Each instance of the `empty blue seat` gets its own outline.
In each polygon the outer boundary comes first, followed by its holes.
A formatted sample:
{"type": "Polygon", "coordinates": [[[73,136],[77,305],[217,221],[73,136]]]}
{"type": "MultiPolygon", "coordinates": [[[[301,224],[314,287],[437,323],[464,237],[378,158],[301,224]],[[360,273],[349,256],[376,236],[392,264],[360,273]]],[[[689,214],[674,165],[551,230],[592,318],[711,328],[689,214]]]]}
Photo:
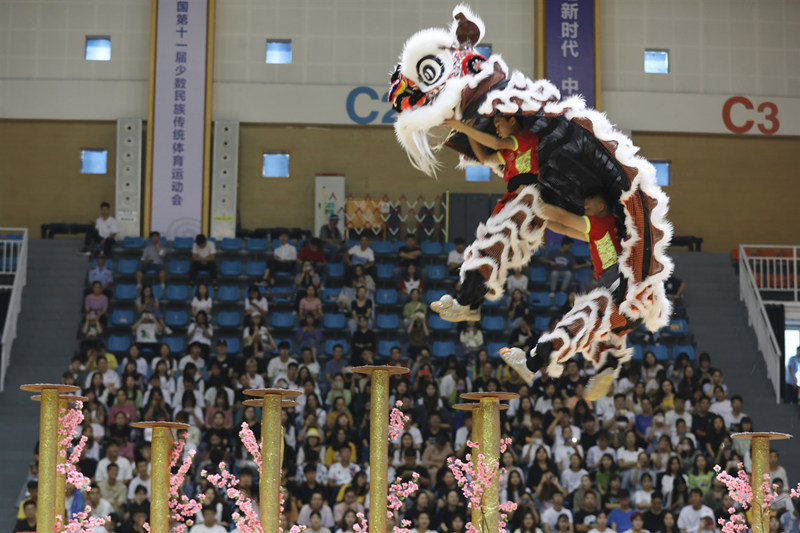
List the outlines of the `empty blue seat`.
{"type": "Polygon", "coordinates": [[[273,287],[272,292],[271,299],[276,303],[293,303],[295,300],[295,295],[294,288],[289,286],[285,287],[281,286],[276,286],[278,287],[273,287]]]}
{"type": "Polygon", "coordinates": [[[396,341],[390,340],[378,340],[378,355],[382,357],[389,357],[391,353],[392,348],[396,347],[400,348],[400,344],[396,341]]]}
{"type": "Polygon", "coordinates": [[[567,301],[567,293],[561,292],[557,292],[556,295],[555,300],[555,304],[560,307],[565,305],[567,301]]]}
{"type": "Polygon", "coordinates": [[[641,345],[634,345],[632,346],[633,350],[632,360],[637,361],[642,361],[643,359],[643,350],[641,345]]]}
{"type": "Polygon", "coordinates": [[[345,272],[345,267],[343,263],[327,263],[328,269],[328,274],[329,278],[335,279],[343,277],[345,272]]]}
{"type": "Polygon", "coordinates": [[[238,261],[223,261],[220,266],[220,274],[224,276],[240,276],[242,273],[242,263],[238,261]]]}
{"type": "Polygon", "coordinates": [[[429,241],[423,241],[420,246],[423,255],[438,255],[442,254],[442,247],[441,243],[437,242],[429,241]]]}
{"type": "Polygon", "coordinates": [[[341,292],[341,288],[325,288],[322,292],[322,298],[323,303],[328,303],[335,302],[341,292]]]}
{"type": "Polygon", "coordinates": [[[434,331],[450,331],[453,327],[453,323],[442,319],[439,315],[435,313],[431,313],[429,316],[429,320],[428,324],[430,329],[434,331]]]}
{"type": "Polygon", "coordinates": [[[189,271],[190,267],[190,260],[171,260],[168,265],[168,275],[187,275],[189,271]]]}
{"type": "Polygon", "coordinates": [[[593,270],[590,268],[581,268],[574,271],[574,278],[576,282],[578,282],[581,287],[584,287],[591,283],[593,276],[593,270]]]}
{"type": "Polygon", "coordinates": [[[241,323],[240,313],[236,311],[224,311],[218,313],[217,319],[217,323],[219,327],[230,327],[235,328],[240,327],[241,323]]]}
{"type": "Polygon", "coordinates": [[[444,280],[446,276],[446,269],[444,265],[427,265],[426,270],[427,276],[429,280],[444,280]]]}
{"type": "Polygon", "coordinates": [[[129,310],[115,309],[112,313],[111,320],[111,324],[117,326],[131,326],[134,322],[134,314],[133,310],[129,310]]]}
{"type": "MultiPolygon", "coordinates": [[[[114,263],[115,262],[111,259],[106,259],[105,266],[107,268],[113,271],[114,263]]],[[[97,260],[96,259],[92,259],[91,266],[92,270],[98,266],[97,264],[97,260]]]]}
{"type": "Polygon", "coordinates": [[[360,244],[360,240],[349,239],[346,244],[348,250],[354,247],[354,246],[358,246],[360,244]]]}
{"type": "Polygon", "coordinates": [[[222,251],[242,251],[242,238],[226,238],[228,237],[222,239],[221,246],[222,251]]]}
{"type": "Polygon", "coordinates": [[[271,324],[273,328],[285,329],[294,327],[294,318],[293,313],[289,312],[276,312],[272,314],[271,324]]]}
{"type": "Polygon", "coordinates": [[[693,346],[689,345],[677,345],[677,344],[672,347],[672,353],[673,359],[677,358],[681,353],[686,353],[691,361],[695,361],[695,351],[693,346]]]}
{"type": "Polygon", "coordinates": [[[590,256],[589,246],[588,243],[574,242],[571,248],[571,253],[577,258],[589,258],[590,256]]]}
{"type": "Polygon", "coordinates": [[[444,290],[427,290],[425,300],[428,305],[438,300],[448,292],[444,290]]]}
{"type": "Polygon", "coordinates": [[[274,250],[281,246],[281,243],[279,238],[273,238],[271,242],[271,246],[273,250],[274,250]]]}
{"type": "Polygon", "coordinates": [[[195,240],[191,237],[175,237],[173,244],[173,249],[178,250],[191,250],[195,240]]]}
{"type": "Polygon", "coordinates": [[[532,306],[540,308],[550,306],[550,298],[549,293],[545,292],[531,292],[529,297],[529,301],[532,306]]]}
{"type": "Polygon", "coordinates": [[[142,249],[145,245],[145,241],[143,237],[139,236],[126,236],[123,240],[122,247],[126,249],[142,249]]]}
{"type": "Polygon", "coordinates": [[[537,316],[535,320],[534,329],[541,332],[550,330],[549,329],[550,317],[546,316],[537,316]]]}
{"type": "Polygon", "coordinates": [[[131,340],[130,336],[113,336],[113,335],[109,337],[107,347],[109,351],[118,355],[127,352],[131,345],[131,340]]]}
{"type": "Polygon", "coordinates": [[[432,346],[432,356],[440,358],[445,358],[456,353],[455,343],[451,341],[435,341],[432,346]]]}
{"type": "Polygon", "coordinates": [[[346,326],[346,316],[341,313],[329,313],[324,315],[323,320],[323,327],[327,329],[336,330],[343,330],[346,326]]]}
{"type": "Polygon", "coordinates": [[[682,319],[676,319],[670,321],[666,329],[671,333],[676,334],[689,334],[688,324],[686,320],[682,319]]]}
{"type": "Polygon", "coordinates": [[[123,275],[132,275],[136,272],[138,265],[138,259],[123,259],[118,261],[117,268],[118,274],[123,275]]]}
{"type": "Polygon", "coordinates": [[[647,345],[645,348],[645,352],[650,351],[654,353],[657,361],[668,361],[669,359],[668,348],[664,345],[647,345]]]}
{"type": "Polygon", "coordinates": [[[262,277],[266,269],[267,264],[266,261],[248,261],[246,264],[246,275],[249,277],[262,277]]]}
{"type": "Polygon", "coordinates": [[[183,327],[187,326],[188,322],[188,315],[187,311],[183,310],[170,310],[165,313],[165,324],[170,327],[183,327]]]}
{"type": "Polygon", "coordinates": [[[115,289],[115,298],[119,300],[127,301],[131,300],[135,300],[137,296],[137,288],[135,284],[118,284],[115,289]]]}
{"type": "Polygon", "coordinates": [[[166,337],[162,339],[163,343],[167,344],[173,356],[184,353],[185,349],[185,342],[184,338],[180,337],[166,337]]]}
{"type": "Polygon", "coordinates": [[[152,291],[154,296],[159,300],[160,300],[164,298],[164,289],[162,285],[158,284],[152,286],[152,291]]]}
{"type": "Polygon", "coordinates": [[[532,282],[542,283],[547,281],[547,271],[545,267],[539,266],[534,267],[530,267],[529,278],[532,282]]]}
{"type": "Polygon", "coordinates": [[[239,301],[241,296],[240,287],[236,286],[220,286],[218,290],[218,297],[219,301],[224,302],[235,302],[239,301]]]}
{"type": "Polygon", "coordinates": [[[375,300],[378,305],[392,305],[397,303],[398,297],[396,289],[377,289],[375,297],[375,300]]]}
{"type": "Polygon", "coordinates": [[[455,243],[453,242],[448,242],[444,244],[444,246],[443,250],[445,254],[449,254],[452,251],[456,249],[455,243]]]}
{"type": "Polygon", "coordinates": [[[394,314],[378,314],[376,318],[376,325],[377,329],[384,330],[394,330],[399,328],[399,320],[398,315],[394,314]]]}
{"type": "Polygon", "coordinates": [[[266,238],[249,238],[246,243],[245,248],[247,251],[256,252],[265,252],[268,247],[268,242],[266,238]]]}
{"type": "Polygon", "coordinates": [[[325,354],[329,355],[333,355],[333,350],[336,345],[342,345],[344,355],[348,355],[348,343],[344,340],[329,339],[325,341],[324,348],[325,354]]]}
{"type": "Polygon", "coordinates": [[[190,299],[190,293],[188,285],[168,285],[166,292],[166,299],[169,301],[182,301],[190,299]]]}
{"type": "Polygon", "coordinates": [[[387,255],[393,253],[393,245],[391,241],[375,241],[372,243],[372,247],[374,254],[379,255],[387,255]]]}
{"type": "Polygon", "coordinates": [[[496,300],[490,300],[488,299],[484,301],[483,306],[484,307],[490,307],[488,308],[496,307],[500,307],[504,305],[503,299],[501,298],[500,298],[496,300]]]}
{"type": "Polygon", "coordinates": [[[501,357],[499,351],[508,345],[506,343],[498,342],[490,342],[487,346],[487,350],[489,357],[493,359],[497,359],[501,357]]]}
{"type": "Polygon", "coordinates": [[[393,279],[394,275],[394,264],[385,264],[379,263],[375,265],[377,273],[377,278],[381,280],[388,280],[393,279]]]}
{"type": "Polygon", "coordinates": [[[505,321],[504,317],[500,316],[483,316],[481,320],[481,324],[484,331],[505,331],[505,321]]]}

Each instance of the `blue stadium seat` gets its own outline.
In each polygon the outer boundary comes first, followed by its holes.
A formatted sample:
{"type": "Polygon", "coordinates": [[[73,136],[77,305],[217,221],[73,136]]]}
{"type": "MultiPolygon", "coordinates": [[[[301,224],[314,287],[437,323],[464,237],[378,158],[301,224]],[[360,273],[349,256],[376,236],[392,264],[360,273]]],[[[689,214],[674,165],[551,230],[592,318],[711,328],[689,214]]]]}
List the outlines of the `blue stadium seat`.
{"type": "Polygon", "coordinates": [[[341,292],[341,288],[325,288],[322,292],[322,298],[323,303],[331,303],[336,301],[338,297],[341,292]]]}
{"type": "Polygon", "coordinates": [[[128,301],[135,300],[137,296],[137,288],[135,284],[118,284],[115,289],[115,298],[119,300],[128,301]]]}
{"type": "Polygon", "coordinates": [[[483,316],[481,320],[481,324],[484,331],[492,332],[493,331],[505,331],[505,321],[504,317],[500,316],[483,316]]]}
{"type": "Polygon", "coordinates": [[[122,247],[126,249],[142,249],[145,245],[145,241],[143,237],[139,236],[127,236],[123,238],[122,247]]]}
{"type": "Polygon", "coordinates": [[[634,345],[632,347],[633,349],[633,353],[632,360],[637,361],[642,361],[643,359],[643,350],[641,345],[634,345]]]}
{"type": "Polygon", "coordinates": [[[334,279],[342,278],[345,273],[345,268],[343,263],[331,263],[327,263],[328,269],[328,274],[329,278],[334,279]]]}
{"type": "Polygon", "coordinates": [[[346,242],[346,245],[348,250],[354,247],[354,246],[358,246],[360,244],[360,240],[350,239],[346,242]]]}
{"type": "Polygon", "coordinates": [[[399,328],[399,320],[398,315],[394,314],[378,314],[375,322],[377,329],[382,330],[395,330],[399,328]]]}
{"type": "Polygon", "coordinates": [[[168,267],[168,275],[186,275],[189,273],[190,265],[190,260],[174,260],[174,259],[169,262],[168,267]]]}
{"type": "Polygon", "coordinates": [[[246,243],[245,248],[247,251],[254,252],[266,252],[268,247],[268,242],[266,238],[249,238],[246,243]]]}
{"type": "Polygon", "coordinates": [[[427,290],[425,297],[426,304],[430,304],[438,300],[448,292],[444,290],[427,290]]]}
{"type": "Polygon", "coordinates": [[[278,303],[293,303],[295,300],[295,292],[294,287],[288,286],[277,286],[272,288],[272,293],[271,298],[273,302],[278,303]]]}
{"type": "Polygon", "coordinates": [[[187,311],[183,310],[168,310],[165,314],[165,324],[170,327],[187,327],[189,320],[187,311]]]}
{"type": "Polygon", "coordinates": [[[218,289],[218,297],[219,301],[224,302],[236,302],[240,300],[241,296],[240,287],[236,286],[220,286],[218,289]]]}
{"type": "Polygon", "coordinates": [[[420,246],[423,255],[428,256],[434,256],[442,254],[442,247],[441,243],[433,241],[423,241],[420,246]]]}
{"type": "Polygon", "coordinates": [[[323,327],[327,329],[334,330],[344,330],[346,326],[346,316],[341,313],[329,313],[324,315],[323,320],[323,327]]]}
{"type": "Polygon", "coordinates": [[[235,311],[225,311],[218,313],[217,322],[219,327],[228,328],[236,328],[240,327],[241,323],[241,318],[239,312],[235,311]]]}
{"type": "Polygon", "coordinates": [[[191,250],[195,240],[191,237],[175,237],[173,244],[173,250],[191,250]]]}
{"type": "Polygon", "coordinates": [[[577,258],[585,259],[590,257],[589,247],[588,243],[574,242],[571,249],[571,253],[577,258]]]}
{"type": "Polygon", "coordinates": [[[445,254],[449,254],[452,251],[456,249],[455,243],[453,242],[448,242],[444,244],[444,246],[443,250],[445,254]]]}
{"type": "Polygon", "coordinates": [[[338,344],[342,346],[344,355],[348,355],[348,344],[346,340],[326,339],[324,346],[324,352],[328,355],[332,355],[334,347],[338,344]]]}
{"type": "Polygon", "coordinates": [[[393,305],[397,303],[398,299],[397,291],[394,289],[377,289],[375,298],[376,304],[381,305],[393,305]]]}
{"type": "Polygon", "coordinates": [[[281,243],[279,238],[273,238],[271,242],[271,248],[274,250],[281,246],[281,243]]]}
{"type": "Polygon", "coordinates": [[[583,287],[591,283],[593,276],[593,272],[592,268],[581,268],[574,271],[574,280],[579,283],[580,286],[583,287]]]}
{"type": "Polygon", "coordinates": [[[166,299],[169,301],[182,301],[189,300],[190,294],[189,287],[186,285],[168,285],[166,292],[166,299]]]}
{"type": "Polygon", "coordinates": [[[391,349],[394,347],[399,347],[402,349],[399,342],[391,340],[378,340],[378,355],[382,357],[389,357],[391,353],[391,349]]]}
{"type": "Polygon", "coordinates": [[[129,310],[115,309],[112,313],[111,320],[111,324],[115,326],[130,326],[134,324],[134,314],[133,310],[129,310]]]}
{"type": "Polygon", "coordinates": [[[676,319],[670,321],[666,329],[669,333],[676,334],[688,334],[689,330],[687,321],[683,319],[676,319]]]}
{"type": "Polygon", "coordinates": [[[445,358],[451,355],[456,354],[456,350],[455,343],[451,341],[435,341],[432,346],[432,356],[440,358],[445,358]]]}
{"type": "MultiPolygon", "coordinates": [[[[207,287],[209,298],[214,299],[215,289],[216,288],[212,286],[214,285],[207,285],[207,287]]],[[[197,286],[192,287],[192,297],[196,296],[197,290],[197,286]]]]}
{"type": "Polygon", "coordinates": [[[164,337],[162,340],[163,343],[167,344],[173,356],[185,353],[185,342],[184,338],[180,337],[164,337]]]}
{"type": "Polygon", "coordinates": [[[394,275],[394,264],[385,264],[379,263],[375,265],[377,273],[377,278],[380,280],[389,280],[393,279],[394,275]]]}
{"type": "Polygon", "coordinates": [[[164,298],[164,289],[161,284],[156,284],[152,286],[152,291],[154,296],[159,300],[160,300],[164,298]]]}
{"type": "Polygon", "coordinates": [[[548,331],[549,327],[550,317],[546,316],[537,316],[535,320],[534,329],[541,332],[548,331]]]}
{"type": "Polygon", "coordinates": [[[227,353],[233,355],[238,354],[240,350],[240,339],[237,337],[224,337],[219,340],[225,340],[227,347],[227,353]]]}
{"type": "Polygon", "coordinates": [[[123,275],[134,275],[137,269],[138,265],[138,259],[123,259],[118,261],[117,268],[118,274],[123,275]]]}
{"type": "Polygon", "coordinates": [[[695,361],[695,351],[693,346],[689,345],[674,345],[672,348],[672,358],[674,359],[682,353],[686,353],[691,361],[695,361]]]}
{"type": "Polygon", "coordinates": [[[556,305],[561,307],[565,305],[567,301],[567,293],[562,292],[558,292],[557,294],[556,292],[555,303],[556,305]]]}
{"type": "Polygon", "coordinates": [[[545,308],[550,306],[550,297],[548,292],[531,292],[529,297],[529,301],[532,306],[538,308],[545,308]]]}
{"type": "Polygon", "coordinates": [[[542,283],[547,281],[547,269],[543,266],[530,267],[529,278],[532,282],[538,283],[542,283]]]}
{"type": "Polygon", "coordinates": [[[249,277],[262,277],[266,269],[267,264],[266,261],[248,261],[246,264],[246,275],[249,277]]]}
{"type": "Polygon", "coordinates": [[[241,251],[243,243],[241,238],[226,238],[228,237],[222,239],[221,248],[224,251],[234,252],[237,251],[241,251]]]}
{"type": "Polygon", "coordinates": [[[232,276],[234,277],[242,275],[242,263],[238,261],[223,261],[220,266],[220,274],[224,276],[232,276]]]}
{"type": "Polygon", "coordinates": [[[490,300],[488,299],[484,301],[483,306],[484,307],[492,308],[497,307],[501,307],[505,305],[503,298],[500,298],[496,300],[490,300]]]}
{"type": "Polygon", "coordinates": [[[440,280],[444,280],[446,276],[446,269],[444,265],[428,265],[426,268],[426,272],[428,280],[433,280],[437,281],[440,280]]]}
{"type": "Polygon", "coordinates": [[[506,343],[498,342],[490,342],[487,346],[487,350],[488,354],[491,359],[500,359],[500,350],[508,345],[506,343]]]}
{"type": "Polygon", "coordinates": [[[669,356],[667,347],[663,345],[647,345],[644,350],[645,352],[652,351],[655,355],[657,361],[669,361],[669,356]]]}
{"type": "Polygon", "coordinates": [[[109,351],[118,355],[127,352],[131,345],[131,340],[130,336],[113,336],[113,335],[109,337],[107,347],[109,351]]]}
{"type": "Polygon", "coordinates": [[[276,312],[272,314],[271,325],[274,328],[282,329],[293,328],[294,326],[294,318],[293,313],[289,312],[276,312]]]}
{"type": "Polygon", "coordinates": [[[391,241],[375,241],[372,243],[372,247],[374,254],[379,255],[387,255],[393,253],[393,245],[391,241]]]}
{"type": "Polygon", "coordinates": [[[450,331],[453,327],[453,323],[448,321],[443,320],[438,314],[434,313],[430,313],[429,318],[428,324],[430,329],[434,331],[450,331]]]}

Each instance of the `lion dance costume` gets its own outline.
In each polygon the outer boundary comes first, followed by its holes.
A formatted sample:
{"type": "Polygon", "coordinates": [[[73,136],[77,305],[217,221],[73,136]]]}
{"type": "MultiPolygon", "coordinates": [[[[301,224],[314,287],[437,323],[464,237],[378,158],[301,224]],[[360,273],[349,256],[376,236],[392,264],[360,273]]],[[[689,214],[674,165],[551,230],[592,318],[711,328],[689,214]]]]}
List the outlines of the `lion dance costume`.
{"type": "MultiPolygon", "coordinates": [[[[614,129],[603,113],[587,108],[579,95],[563,99],[555,86],[547,80],[533,81],[517,71],[511,72],[498,54],[483,58],[475,49],[485,32],[483,21],[462,4],[454,9],[450,29],[434,28],[419,31],[407,41],[392,78],[389,100],[398,113],[394,131],[414,167],[433,176],[438,165],[436,154],[445,145],[460,152],[461,165],[478,164],[465,135],[442,126],[444,119],[475,120],[473,128],[496,135],[492,118],[497,114],[515,117],[518,123],[538,137],[538,173],[519,190],[505,195],[504,204],[486,222],[479,225],[474,242],[467,248],[460,272],[462,287],[457,303],[477,307],[484,299],[497,300],[503,295],[508,269],[526,266],[543,241],[547,222],[541,215],[541,200],[582,216],[586,191],[602,188],[611,200],[620,233],[622,251],[618,259],[621,285],[614,292],[601,287],[577,298],[573,308],[560,319],[555,327],[541,337],[531,355],[544,354],[543,368],[550,376],[560,376],[564,363],[580,351],[599,368],[612,357],[618,374],[619,363],[629,359],[633,351],[626,347],[626,334],[642,324],[652,332],[666,325],[671,309],[663,284],[674,268],[666,252],[673,230],[666,218],[669,199],[656,184],[654,167],[645,159],[635,154],[638,150],[626,136],[614,129]]],[[[435,311],[443,306],[441,301],[432,306],[435,311]]]]}

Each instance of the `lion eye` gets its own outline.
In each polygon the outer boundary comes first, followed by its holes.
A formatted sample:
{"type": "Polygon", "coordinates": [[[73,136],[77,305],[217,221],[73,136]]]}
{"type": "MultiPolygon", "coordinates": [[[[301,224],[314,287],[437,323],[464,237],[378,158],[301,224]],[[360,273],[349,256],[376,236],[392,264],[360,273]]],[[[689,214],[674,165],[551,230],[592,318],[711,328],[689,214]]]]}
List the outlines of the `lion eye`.
{"type": "Polygon", "coordinates": [[[416,67],[419,80],[426,85],[430,86],[436,84],[442,77],[445,71],[444,64],[440,58],[434,55],[427,55],[419,60],[416,67]]]}

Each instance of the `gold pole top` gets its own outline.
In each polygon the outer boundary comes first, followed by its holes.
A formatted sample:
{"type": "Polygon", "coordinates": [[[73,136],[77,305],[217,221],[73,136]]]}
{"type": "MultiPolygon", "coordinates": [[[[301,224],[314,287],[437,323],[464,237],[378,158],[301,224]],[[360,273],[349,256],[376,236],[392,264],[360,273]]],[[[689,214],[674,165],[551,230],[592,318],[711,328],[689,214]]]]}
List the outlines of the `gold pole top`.
{"type": "Polygon", "coordinates": [[[351,367],[352,372],[361,374],[370,375],[376,372],[381,371],[388,373],[390,375],[401,375],[409,373],[409,369],[406,367],[383,365],[364,365],[366,366],[351,367]]]}
{"type": "Polygon", "coordinates": [[[46,390],[56,390],[60,393],[66,394],[81,391],[80,387],[72,385],[53,384],[38,383],[40,384],[26,384],[20,386],[20,390],[30,392],[40,393],[46,390]]]}
{"type": "MultiPolygon", "coordinates": [[[[66,394],[59,394],[59,400],[66,400],[72,402],[80,401],[87,402],[89,398],[82,396],[78,396],[66,394]]],[[[37,402],[41,402],[41,395],[36,395],[31,397],[31,400],[37,402]]]]}
{"type": "Polygon", "coordinates": [[[175,422],[161,421],[143,421],[141,422],[135,422],[130,424],[131,427],[147,429],[164,428],[180,430],[183,429],[189,429],[190,425],[188,424],[175,422]]]}
{"type": "Polygon", "coordinates": [[[256,397],[264,397],[272,395],[278,395],[282,397],[292,398],[304,394],[300,391],[286,389],[272,388],[263,388],[261,389],[248,389],[243,391],[243,394],[256,397]]]}
{"type": "MultiPolygon", "coordinates": [[[[263,400],[257,399],[252,399],[250,400],[246,400],[242,402],[244,406],[263,407],[263,400]]],[[[282,400],[281,405],[282,408],[287,408],[296,407],[300,405],[300,403],[292,400],[282,400]]]]}
{"type": "MultiPolygon", "coordinates": [[[[456,404],[450,407],[454,408],[452,409],[467,411],[475,411],[481,407],[481,403],[462,403],[460,404],[456,404]]],[[[506,410],[510,407],[505,404],[499,404],[499,410],[502,411],[506,410]]]]}
{"type": "Polygon", "coordinates": [[[758,438],[765,438],[769,440],[782,440],[791,439],[792,435],[784,433],[774,432],[744,432],[742,433],[735,433],[731,435],[731,439],[752,440],[758,438]]]}
{"type": "Polygon", "coordinates": [[[519,394],[515,393],[497,391],[499,392],[482,392],[464,393],[460,395],[460,398],[467,400],[475,400],[479,401],[483,399],[496,399],[499,401],[508,400],[516,398],[519,398],[519,394]]]}

